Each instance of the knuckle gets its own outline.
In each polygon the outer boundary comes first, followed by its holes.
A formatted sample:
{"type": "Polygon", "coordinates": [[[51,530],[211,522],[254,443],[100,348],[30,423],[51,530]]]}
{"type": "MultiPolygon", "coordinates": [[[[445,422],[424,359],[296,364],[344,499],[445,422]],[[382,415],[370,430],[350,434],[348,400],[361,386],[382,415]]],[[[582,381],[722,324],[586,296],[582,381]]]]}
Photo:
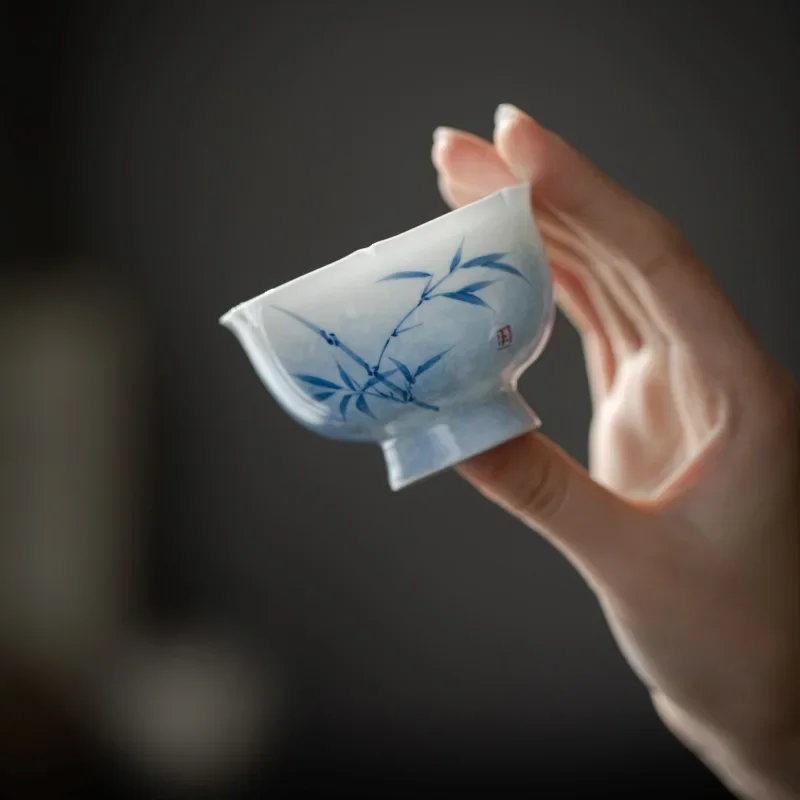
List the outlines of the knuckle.
{"type": "Polygon", "coordinates": [[[537,460],[519,476],[512,490],[510,499],[516,514],[547,522],[556,517],[564,501],[566,494],[566,472],[559,469],[553,458],[545,457],[537,460]]]}
{"type": "Polygon", "coordinates": [[[568,468],[545,442],[527,438],[513,441],[493,451],[489,451],[472,459],[462,470],[484,495],[519,518],[530,522],[548,523],[557,516],[566,500],[570,473],[568,468]]]}
{"type": "MultiPolygon", "coordinates": [[[[474,463],[480,463],[483,482],[489,487],[495,487],[499,490],[506,490],[510,486],[514,486],[517,482],[518,466],[513,458],[508,458],[502,450],[490,451],[473,460],[474,463]]],[[[514,505],[513,498],[508,505],[514,505]]]]}

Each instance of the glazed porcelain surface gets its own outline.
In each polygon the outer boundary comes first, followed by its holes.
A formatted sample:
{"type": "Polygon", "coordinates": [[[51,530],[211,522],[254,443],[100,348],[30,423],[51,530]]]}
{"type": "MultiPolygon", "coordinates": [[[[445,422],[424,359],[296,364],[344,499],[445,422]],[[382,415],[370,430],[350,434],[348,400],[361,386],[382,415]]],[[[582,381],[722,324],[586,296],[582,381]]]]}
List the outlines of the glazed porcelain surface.
{"type": "Polygon", "coordinates": [[[219,320],[235,334],[258,375],[278,403],[296,421],[319,434],[335,439],[374,442],[383,448],[391,488],[396,490],[540,426],[539,420],[516,391],[517,378],[541,353],[551,332],[555,311],[550,273],[530,205],[530,186],[520,185],[506,189],[307,274],[238,305],[219,320]]]}

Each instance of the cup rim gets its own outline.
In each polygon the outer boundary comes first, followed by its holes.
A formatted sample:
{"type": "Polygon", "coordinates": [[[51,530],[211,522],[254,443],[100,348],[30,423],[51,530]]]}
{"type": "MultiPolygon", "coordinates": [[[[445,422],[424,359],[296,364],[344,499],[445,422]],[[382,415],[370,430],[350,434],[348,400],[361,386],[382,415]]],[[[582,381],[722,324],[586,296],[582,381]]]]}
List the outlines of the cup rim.
{"type": "Polygon", "coordinates": [[[392,236],[377,240],[370,245],[353,251],[347,255],[334,261],[304,273],[237,304],[222,315],[219,319],[219,323],[226,326],[237,313],[252,305],[256,305],[270,296],[336,267],[358,255],[365,254],[378,248],[394,244],[441,223],[444,219],[450,219],[469,212],[482,205],[487,205],[506,195],[530,191],[530,182],[523,182],[504,187],[471,203],[446,212],[392,236]]]}

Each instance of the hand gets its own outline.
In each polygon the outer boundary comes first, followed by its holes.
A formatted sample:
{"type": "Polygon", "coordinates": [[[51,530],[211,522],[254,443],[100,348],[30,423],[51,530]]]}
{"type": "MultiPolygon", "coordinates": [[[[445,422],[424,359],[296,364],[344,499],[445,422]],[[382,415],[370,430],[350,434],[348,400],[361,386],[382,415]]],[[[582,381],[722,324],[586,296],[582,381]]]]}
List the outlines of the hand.
{"type": "Polygon", "coordinates": [[[498,108],[493,144],[453,129],[438,129],[432,153],[444,199],[455,208],[522,180],[532,182],[532,203],[552,268],[559,306],[581,334],[593,406],[589,474],[538,432],[516,439],[459,466],[460,473],[485,495],[542,533],[574,563],[596,593],[623,653],[649,689],[661,719],[737,793],[752,798],[800,798],[800,419],[797,386],[789,375],[764,352],[679,232],[664,218],[613,183],[561,139],[512,106],[498,108]]]}

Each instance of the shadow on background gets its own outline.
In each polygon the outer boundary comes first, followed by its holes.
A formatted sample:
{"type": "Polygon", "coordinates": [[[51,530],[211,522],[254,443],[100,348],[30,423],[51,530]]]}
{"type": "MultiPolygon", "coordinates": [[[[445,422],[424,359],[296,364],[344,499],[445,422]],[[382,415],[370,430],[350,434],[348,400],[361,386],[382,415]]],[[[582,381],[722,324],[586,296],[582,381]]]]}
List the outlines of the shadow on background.
{"type": "MultiPolygon", "coordinates": [[[[442,123],[489,135],[494,106],[508,100],[530,111],[680,225],[770,351],[798,375],[792,324],[797,296],[793,203],[798,170],[795,125],[797,15],[790,3],[764,2],[757,8],[689,3],[514,2],[464,3],[119,2],[5,2],[0,27],[4,103],[0,141],[0,752],[2,797],[76,797],[89,786],[115,797],[409,796],[472,786],[495,797],[542,792],[548,797],[636,791],[640,797],[728,796],[656,721],[646,694],[623,662],[588,589],[554,550],[447,474],[395,495],[387,489],[378,448],[339,444],[308,435],[280,412],[217,317],[240,300],[443,212],[429,159],[431,131],[442,123]]],[[[551,436],[584,461],[589,406],[577,336],[559,319],[552,344],[520,384],[551,436]]]]}

